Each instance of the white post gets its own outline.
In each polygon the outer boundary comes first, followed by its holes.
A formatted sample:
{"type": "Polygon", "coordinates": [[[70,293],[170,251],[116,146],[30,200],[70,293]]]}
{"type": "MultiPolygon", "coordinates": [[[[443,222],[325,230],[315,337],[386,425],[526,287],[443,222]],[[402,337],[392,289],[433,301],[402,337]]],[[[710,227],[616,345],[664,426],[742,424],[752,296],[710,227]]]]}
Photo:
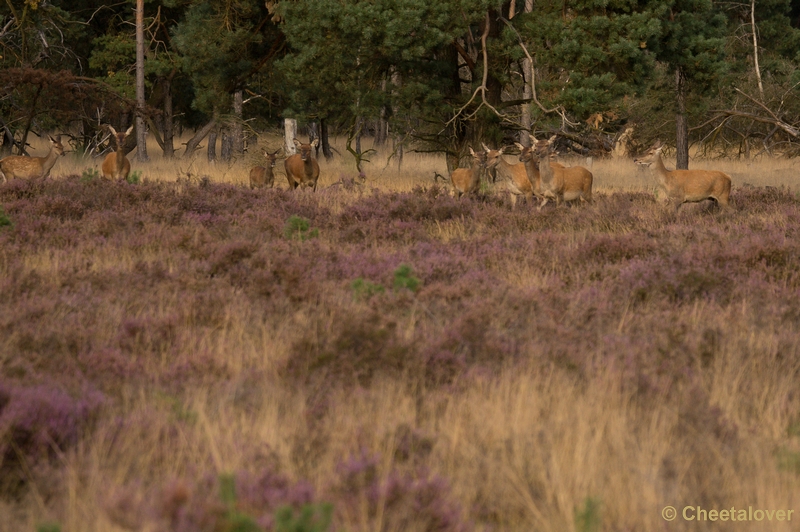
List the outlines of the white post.
{"type": "Polygon", "coordinates": [[[296,138],[297,130],[297,123],[295,119],[286,118],[284,121],[285,131],[285,150],[286,156],[292,155],[296,153],[296,149],[294,143],[294,139],[296,138]]]}

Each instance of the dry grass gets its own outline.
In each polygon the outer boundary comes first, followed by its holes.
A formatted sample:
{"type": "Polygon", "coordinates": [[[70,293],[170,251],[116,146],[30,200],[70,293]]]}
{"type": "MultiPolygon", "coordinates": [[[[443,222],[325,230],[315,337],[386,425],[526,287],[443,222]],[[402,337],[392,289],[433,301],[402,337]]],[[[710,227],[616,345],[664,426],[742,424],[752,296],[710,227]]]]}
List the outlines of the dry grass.
{"type": "MultiPolygon", "coordinates": [[[[655,180],[628,161],[594,161],[596,204],[576,209],[510,211],[502,201],[453,200],[407,194],[391,200],[369,191],[409,191],[420,184],[430,188],[434,169],[445,174],[441,158],[408,154],[401,172],[378,156],[367,168],[366,187],[335,187],[314,196],[224,188],[152,189],[151,200],[126,199],[127,184],[86,183],[86,212],[77,220],[55,201],[83,191],[75,180],[27,189],[0,186],[4,208],[16,223],[0,251],[0,332],[0,385],[60,382],[75,393],[86,380],[109,398],[80,439],[45,460],[20,463],[24,487],[0,493],[0,532],[30,530],[47,521],[59,522],[65,531],[184,530],[166,517],[179,506],[217,517],[208,530],[231,530],[214,494],[203,493],[203,475],[269,471],[312,486],[315,501],[333,501],[338,531],[482,530],[613,531],[654,530],[796,530],[800,514],[800,428],[797,269],[800,205],[788,192],[740,192],[738,212],[717,214],[689,208],[678,215],[658,210],[647,194],[655,180]],[[660,510],[665,507],[795,509],[793,522],[752,523],[664,522],[660,510]],[[384,486],[396,480],[398,493],[415,493],[417,507],[348,483],[342,463],[367,461],[376,456],[363,485],[384,486]],[[440,380],[428,378],[417,363],[431,346],[463,356],[465,367],[440,380]],[[413,263],[425,286],[419,293],[391,289],[392,269],[399,261],[413,263]],[[301,211],[321,233],[317,239],[289,240],[281,236],[286,216],[301,211]],[[385,293],[359,299],[351,285],[356,275],[386,287],[385,293]],[[437,202],[441,219],[413,219],[413,209],[437,202]],[[445,479],[447,486],[423,497],[420,487],[429,476],[445,479]],[[162,221],[157,201],[184,214],[177,222],[162,221]],[[459,521],[413,521],[452,508],[459,521]],[[719,275],[724,281],[706,291],[710,278],[669,277],[686,273],[719,275]],[[355,208],[375,213],[375,220],[348,221],[355,208]],[[237,198],[215,210],[212,201],[223,196],[237,198]],[[110,200],[98,196],[111,186],[120,192],[110,200]],[[377,227],[376,233],[352,233],[360,225],[377,227]],[[353,375],[338,367],[353,358],[353,375]],[[376,221],[392,208],[400,214],[376,221]],[[638,293],[634,282],[650,283],[638,293]],[[358,381],[366,366],[371,378],[358,381]]],[[[153,163],[131,165],[148,181],[173,181],[189,172],[217,183],[244,184],[252,159],[227,166],[160,160],[152,148],[153,163]]],[[[795,188],[791,160],[761,160],[754,164],[696,160],[692,166],[729,171],[735,184],[795,188]]],[[[321,163],[323,187],[354,176],[355,169],[338,159],[321,163]]],[[[53,175],[81,174],[90,164],[70,158],[58,162],[53,175]]],[[[241,512],[257,512],[240,494],[241,512]]],[[[0,423],[0,444],[11,439],[0,423]]]]}
{"type": "MultiPolygon", "coordinates": [[[[140,171],[143,178],[161,181],[172,181],[188,175],[198,177],[207,176],[215,182],[248,185],[249,169],[263,163],[262,151],[278,149],[283,139],[273,135],[261,139],[238,161],[209,163],[204,149],[198,150],[193,158],[183,158],[182,150],[175,151],[177,156],[174,160],[163,160],[159,146],[152,140],[148,143],[148,153],[151,159],[147,164],[135,161],[136,151],[131,152],[132,171],[140,171]]],[[[365,163],[366,185],[383,190],[407,191],[418,185],[430,185],[434,171],[448,175],[443,156],[413,153],[405,153],[400,170],[395,159],[389,160],[391,149],[383,148],[369,157],[371,162],[365,163]]],[[[796,175],[800,172],[800,162],[780,158],[762,157],[754,161],[693,158],[690,162],[691,169],[711,169],[724,171],[732,177],[734,187],[747,183],[754,186],[797,187],[796,175]]],[[[650,191],[656,187],[655,180],[646,169],[639,168],[628,159],[596,159],[589,161],[579,158],[572,158],[562,162],[568,165],[584,165],[594,173],[594,190],[603,192],[624,191],[650,191]]],[[[344,179],[357,177],[354,161],[345,148],[345,138],[333,138],[331,144],[338,154],[331,162],[321,159],[320,186],[327,187],[344,179]]],[[[102,158],[87,160],[67,155],[52,172],[64,174],[80,174],[88,168],[100,169],[102,158]]],[[[275,167],[277,188],[287,188],[282,161],[275,167]]],[[[47,143],[41,143],[34,155],[46,155],[47,143]]],[[[674,169],[674,160],[665,159],[666,167],[674,169]]],[[[508,162],[517,163],[517,156],[507,155],[508,162]]],[[[175,145],[180,147],[181,139],[175,139],[175,145]]]]}

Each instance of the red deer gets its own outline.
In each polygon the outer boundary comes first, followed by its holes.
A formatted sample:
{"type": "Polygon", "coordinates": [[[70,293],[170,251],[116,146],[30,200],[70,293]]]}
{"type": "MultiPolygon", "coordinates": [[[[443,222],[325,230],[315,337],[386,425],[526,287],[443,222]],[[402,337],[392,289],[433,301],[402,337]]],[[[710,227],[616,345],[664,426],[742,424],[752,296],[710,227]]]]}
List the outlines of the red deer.
{"type": "Polygon", "coordinates": [[[273,169],[276,165],[277,155],[281,150],[279,149],[270,154],[266,150],[264,153],[267,162],[266,166],[257,166],[251,169],[249,176],[251,189],[260,188],[272,188],[274,184],[274,176],[273,169]]]}
{"type": "Polygon", "coordinates": [[[116,151],[108,154],[105,158],[102,164],[102,175],[106,180],[117,179],[123,180],[127,179],[130,172],[130,163],[124,153],[124,144],[125,140],[133,130],[134,126],[130,126],[126,132],[122,133],[118,133],[111,125],[105,126],[109,129],[116,144],[116,151]]]}
{"type": "Polygon", "coordinates": [[[476,152],[470,147],[469,151],[472,157],[470,164],[470,168],[458,168],[453,170],[450,177],[454,189],[458,198],[465,194],[474,194],[478,192],[480,188],[480,175],[486,160],[486,154],[483,152],[476,152]]]}
{"type": "Polygon", "coordinates": [[[314,139],[310,144],[303,144],[295,138],[294,143],[299,152],[285,159],[285,167],[287,180],[291,189],[295,189],[299,186],[311,188],[316,191],[317,183],[320,171],[318,162],[311,155],[312,151],[318,144],[318,139],[314,139]]]}
{"type": "Polygon", "coordinates": [[[509,163],[502,157],[503,153],[503,148],[496,150],[492,150],[483,144],[486,157],[485,165],[487,170],[496,169],[497,178],[505,182],[508,189],[511,194],[512,208],[515,208],[518,196],[522,195],[527,201],[533,197],[533,190],[531,182],[528,177],[524,164],[519,164],[513,165],[509,163]]]}
{"type": "MultiPolygon", "coordinates": [[[[539,160],[535,154],[535,138],[531,137],[534,146],[530,147],[526,147],[519,143],[514,143],[520,151],[519,160],[524,164],[529,179],[532,185],[534,195],[538,197],[542,197],[541,188],[541,176],[539,172],[539,160]]],[[[550,162],[553,167],[564,168],[560,163],[550,162]]]]}
{"type": "Polygon", "coordinates": [[[548,141],[537,141],[531,135],[531,140],[535,143],[539,159],[539,172],[541,176],[541,185],[543,200],[539,207],[540,210],[550,199],[554,199],[557,207],[563,201],[569,202],[577,200],[591,202],[592,196],[593,174],[585,168],[579,166],[571,167],[564,167],[559,164],[550,161],[554,155],[553,146],[557,136],[552,136],[548,141]]]}
{"type": "Polygon", "coordinates": [[[684,202],[699,202],[709,198],[725,209],[729,208],[729,198],[731,187],[731,178],[726,174],[720,171],[706,170],[667,170],[661,157],[663,145],[659,140],[643,156],[633,159],[636,164],[649,167],[659,180],[659,186],[665,197],[675,205],[676,212],[684,202]]]}
{"type": "Polygon", "coordinates": [[[48,176],[58,157],[64,155],[64,149],[62,144],[60,135],[53,137],[48,135],[50,146],[50,150],[47,157],[8,156],[0,160],[0,176],[3,176],[3,181],[19,178],[24,179],[44,178],[48,176]]]}

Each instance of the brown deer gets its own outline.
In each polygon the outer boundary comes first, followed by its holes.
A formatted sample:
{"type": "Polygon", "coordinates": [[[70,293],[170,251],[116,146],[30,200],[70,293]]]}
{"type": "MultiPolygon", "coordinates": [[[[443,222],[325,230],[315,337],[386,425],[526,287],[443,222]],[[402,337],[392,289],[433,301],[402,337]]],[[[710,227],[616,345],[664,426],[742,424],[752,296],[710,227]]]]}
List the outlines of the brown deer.
{"type": "Polygon", "coordinates": [[[3,182],[16,178],[26,179],[43,178],[48,176],[58,157],[64,155],[64,148],[61,142],[61,135],[54,137],[48,135],[50,146],[50,150],[47,157],[8,156],[0,160],[0,174],[3,178],[3,182]]]}
{"type": "MultiPolygon", "coordinates": [[[[539,160],[535,153],[535,147],[536,139],[532,137],[533,146],[526,147],[519,143],[514,143],[520,151],[519,159],[524,165],[533,189],[533,194],[538,197],[542,197],[541,186],[541,176],[539,172],[539,160]]],[[[555,162],[550,162],[553,167],[563,168],[562,164],[555,162]]]]}
{"type": "Polygon", "coordinates": [[[516,207],[517,196],[523,196],[527,203],[533,196],[533,188],[524,164],[517,164],[513,165],[509,163],[502,157],[504,147],[497,150],[493,150],[482,144],[485,152],[486,160],[484,164],[487,170],[495,170],[498,178],[505,183],[511,195],[512,209],[516,207]]]}
{"type": "Polygon", "coordinates": [[[466,194],[476,194],[480,188],[480,175],[485,165],[486,157],[485,152],[475,152],[470,146],[469,150],[473,160],[470,161],[470,168],[460,168],[454,169],[450,176],[451,182],[458,198],[466,194]]]}
{"type": "Polygon", "coordinates": [[[105,126],[109,129],[116,144],[116,151],[108,154],[105,158],[102,164],[102,176],[108,180],[116,179],[123,180],[127,179],[130,172],[130,163],[124,153],[124,144],[125,140],[133,130],[134,126],[132,125],[123,133],[119,133],[110,125],[105,126]]]}
{"type": "Polygon", "coordinates": [[[257,166],[251,169],[249,176],[251,189],[260,188],[272,188],[274,184],[274,176],[273,169],[276,165],[277,155],[281,150],[279,149],[272,153],[265,151],[263,152],[267,162],[266,166],[257,166]]]}
{"type": "Polygon", "coordinates": [[[295,138],[294,143],[299,152],[287,158],[284,163],[285,167],[287,180],[291,189],[295,189],[299,186],[311,188],[316,191],[317,183],[320,171],[318,162],[312,156],[312,151],[319,143],[318,139],[314,139],[311,143],[304,144],[295,138]]]}
{"type": "Polygon", "coordinates": [[[666,198],[674,204],[676,212],[684,202],[699,202],[709,198],[725,209],[729,209],[729,197],[731,189],[731,178],[726,174],[720,171],[706,170],[667,170],[661,157],[663,145],[660,141],[656,141],[652,147],[643,156],[633,159],[636,164],[649,167],[659,180],[659,186],[666,198]]]}
{"type": "Polygon", "coordinates": [[[535,144],[539,159],[539,171],[541,178],[541,187],[543,199],[538,209],[542,208],[550,199],[554,199],[557,207],[563,202],[578,201],[592,202],[592,193],[593,175],[588,169],[579,166],[571,167],[564,167],[557,163],[551,162],[554,155],[553,145],[557,137],[554,135],[548,140],[537,141],[532,135],[531,139],[535,144]]]}

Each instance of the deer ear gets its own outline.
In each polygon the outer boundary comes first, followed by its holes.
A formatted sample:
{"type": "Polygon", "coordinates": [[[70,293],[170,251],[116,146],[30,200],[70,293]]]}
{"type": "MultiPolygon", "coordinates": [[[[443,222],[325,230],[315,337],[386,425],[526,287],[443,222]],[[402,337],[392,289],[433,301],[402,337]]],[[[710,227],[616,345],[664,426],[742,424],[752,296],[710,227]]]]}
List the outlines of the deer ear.
{"type": "Polygon", "coordinates": [[[117,133],[114,127],[107,123],[105,127],[115,136],[117,135],[117,133]]]}
{"type": "Polygon", "coordinates": [[[311,142],[312,147],[316,148],[319,144],[319,139],[315,138],[312,143],[311,142]]]}
{"type": "Polygon", "coordinates": [[[551,138],[547,140],[548,144],[552,144],[557,139],[557,135],[554,135],[550,137],[551,138]]]}
{"type": "Polygon", "coordinates": [[[126,130],[125,135],[126,136],[130,135],[134,128],[134,125],[132,125],[126,130]]]}
{"type": "Polygon", "coordinates": [[[524,150],[525,147],[521,144],[517,142],[514,142],[515,146],[521,151],[524,150]]]}
{"type": "Polygon", "coordinates": [[[294,145],[299,148],[302,144],[301,143],[298,139],[294,138],[293,141],[294,145]]]}
{"type": "Polygon", "coordinates": [[[529,133],[529,137],[531,141],[532,145],[534,145],[538,142],[534,135],[530,134],[529,133]]]}
{"type": "Polygon", "coordinates": [[[481,143],[482,146],[485,152],[486,150],[487,154],[490,150],[491,151],[489,147],[484,143],[481,143]]]}
{"type": "Polygon", "coordinates": [[[469,147],[469,151],[471,155],[472,156],[474,157],[476,155],[473,149],[471,148],[473,147],[469,147]]]}

